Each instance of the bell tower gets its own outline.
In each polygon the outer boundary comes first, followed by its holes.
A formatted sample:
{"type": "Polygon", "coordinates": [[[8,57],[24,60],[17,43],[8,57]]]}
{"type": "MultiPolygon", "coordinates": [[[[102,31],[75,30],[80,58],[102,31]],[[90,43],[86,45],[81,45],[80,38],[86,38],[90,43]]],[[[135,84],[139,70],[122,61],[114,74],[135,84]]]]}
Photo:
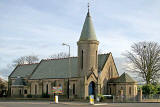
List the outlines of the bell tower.
{"type": "Polygon", "coordinates": [[[81,77],[82,77],[86,75],[90,72],[94,70],[90,70],[93,69],[97,71],[98,69],[98,49],[99,41],[97,39],[94,29],[92,21],[89,10],[89,9],[88,7],[88,12],[84,23],[82,31],[80,37],[79,41],[77,42],[78,48],[78,57],[79,73],[81,77]]]}
{"type": "MultiPolygon", "coordinates": [[[[90,80],[88,80],[90,74],[91,75],[93,72],[95,76],[98,77],[98,49],[99,41],[97,39],[94,29],[92,21],[89,10],[89,4],[88,6],[88,10],[87,15],[85,19],[85,20],[81,33],[79,40],[77,43],[78,47],[78,69],[79,75],[81,79],[80,80],[80,87],[81,85],[80,93],[83,93],[84,94],[80,97],[87,98],[85,97],[89,95],[88,89],[90,80]]],[[[95,84],[97,84],[97,81],[94,81],[95,84]]]]}

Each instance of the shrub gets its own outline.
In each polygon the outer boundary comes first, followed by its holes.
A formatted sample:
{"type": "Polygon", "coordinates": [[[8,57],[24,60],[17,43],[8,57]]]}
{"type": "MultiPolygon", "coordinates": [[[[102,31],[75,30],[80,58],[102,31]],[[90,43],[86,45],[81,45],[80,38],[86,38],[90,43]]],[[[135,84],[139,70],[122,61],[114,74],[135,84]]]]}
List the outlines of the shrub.
{"type": "Polygon", "coordinates": [[[47,94],[42,94],[42,98],[48,98],[51,97],[47,94]]]}
{"type": "Polygon", "coordinates": [[[103,101],[104,100],[104,96],[102,94],[98,94],[98,96],[100,99],[100,101],[103,101]]]}
{"type": "Polygon", "coordinates": [[[86,98],[88,101],[90,97],[88,96],[86,98]]]}
{"type": "Polygon", "coordinates": [[[32,96],[33,95],[29,94],[28,93],[27,98],[32,98],[32,96]]]}
{"type": "Polygon", "coordinates": [[[143,94],[149,95],[153,95],[158,93],[158,89],[157,85],[148,84],[143,86],[142,85],[142,90],[143,94]]]}

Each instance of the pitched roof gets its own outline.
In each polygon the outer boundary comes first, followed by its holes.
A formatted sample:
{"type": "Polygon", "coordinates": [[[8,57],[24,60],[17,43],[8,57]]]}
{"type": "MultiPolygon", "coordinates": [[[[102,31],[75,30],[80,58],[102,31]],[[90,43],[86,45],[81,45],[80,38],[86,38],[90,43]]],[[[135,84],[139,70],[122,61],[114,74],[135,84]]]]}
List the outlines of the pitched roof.
{"type": "Polygon", "coordinates": [[[98,57],[98,71],[100,72],[103,68],[108,58],[110,53],[106,54],[99,54],[98,57]]]}
{"type": "Polygon", "coordinates": [[[85,21],[83,27],[79,41],[84,40],[97,40],[95,31],[93,25],[91,17],[89,13],[89,11],[88,11],[85,21]]]}
{"type": "Polygon", "coordinates": [[[23,65],[18,65],[14,70],[9,77],[15,78],[18,77],[26,77],[30,75],[38,64],[25,64],[23,65]]]}
{"type": "MultiPolygon", "coordinates": [[[[70,58],[70,69],[71,73],[69,72],[68,63],[68,58],[58,59],[52,59],[46,60],[42,60],[34,71],[30,78],[31,79],[44,79],[49,78],[47,79],[52,78],[62,78],[75,77],[79,77],[78,72],[78,59],[77,57],[74,57],[70,58]]],[[[110,54],[100,54],[102,55],[98,55],[98,65],[100,70],[101,70],[105,63],[109,55],[110,54]]]]}
{"type": "Polygon", "coordinates": [[[114,82],[119,83],[135,83],[136,81],[126,73],[124,72],[120,77],[115,80],[114,81],[114,82]]]}
{"type": "Polygon", "coordinates": [[[68,58],[58,59],[52,59],[46,60],[42,60],[38,66],[35,70],[31,77],[29,78],[32,79],[39,79],[54,78],[61,78],[76,77],[78,76],[77,67],[78,69],[77,62],[77,58],[75,57],[71,58],[70,59],[70,73],[69,71],[68,58]]]}
{"type": "Polygon", "coordinates": [[[24,81],[21,79],[23,78],[17,77],[15,81],[14,81],[12,85],[15,86],[22,86],[26,85],[24,81]]]}

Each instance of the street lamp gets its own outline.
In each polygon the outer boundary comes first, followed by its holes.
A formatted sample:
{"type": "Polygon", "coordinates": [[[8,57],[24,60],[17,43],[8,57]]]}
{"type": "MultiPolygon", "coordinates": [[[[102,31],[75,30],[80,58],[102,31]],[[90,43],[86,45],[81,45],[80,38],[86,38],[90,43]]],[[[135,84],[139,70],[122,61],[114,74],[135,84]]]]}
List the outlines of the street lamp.
{"type": "Polygon", "coordinates": [[[61,44],[64,46],[68,46],[69,48],[69,53],[68,57],[70,57],[70,45],[63,43],[61,44]]]}
{"type": "Polygon", "coordinates": [[[68,67],[69,73],[68,80],[67,89],[67,93],[68,95],[67,94],[69,100],[69,85],[70,87],[69,81],[70,75],[71,77],[70,70],[70,45],[63,43],[62,44],[63,46],[67,46],[69,49],[68,62],[68,67]]]}

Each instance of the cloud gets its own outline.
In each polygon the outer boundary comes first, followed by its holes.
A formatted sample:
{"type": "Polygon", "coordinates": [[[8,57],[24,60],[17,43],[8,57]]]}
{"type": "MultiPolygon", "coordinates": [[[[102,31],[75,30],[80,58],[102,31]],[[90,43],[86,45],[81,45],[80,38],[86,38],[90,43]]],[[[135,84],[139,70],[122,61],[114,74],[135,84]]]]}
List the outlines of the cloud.
{"type": "Polygon", "coordinates": [[[11,69],[7,68],[3,69],[0,69],[0,78],[7,80],[10,73],[11,73],[11,69]]]}
{"type": "MultiPolygon", "coordinates": [[[[0,63],[1,70],[7,68],[7,64],[11,64],[13,60],[21,56],[30,54],[34,54],[38,55],[42,58],[46,57],[49,55],[61,52],[68,52],[68,48],[61,45],[63,42],[67,43],[71,45],[71,54],[75,56],[77,55],[77,46],[76,42],[78,41],[87,10],[87,1],[78,0],[74,1],[73,0],[61,1],[47,1],[39,0],[39,2],[31,0],[15,0],[9,1],[0,1],[0,8],[1,6],[0,15],[0,60],[2,60],[0,63]]],[[[103,0],[91,2],[90,9],[98,40],[100,41],[99,49],[100,49],[104,52],[112,52],[113,56],[121,59],[121,55],[125,50],[129,50],[132,43],[140,41],[149,40],[156,41],[160,43],[160,30],[160,16],[159,12],[160,8],[159,6],[160,2],[157,0],[152,1],[150,0],[138,0],[130,1],[126,0],[118,1],[110,1],[103,0]]],[[[117,60],[118,62],[118,68],[122,70],[121,65],[122,61],[117,60]]]]}
{"type": "Polygon", "coordinates": [[[101,33],[97,32],[99,33],[97,34],[101,36],[98,36],[98,41],[99,39],[100,43],[99,49],[104,50],[106,52],[113,52],[111,53],[115,56],[121,56],[121,53],[124,52],[124,51],[129,49],[131,44],[132,44],[132,42],[129,38],[125,36],[124,32],[119,31],[121,32],[117,32],[109,31],[107,32],[99,32],[101,33]]]}
{"type": "Polygon", "coordinates": [[[125,72],[128,74],[137,81],[140,82],[142,82],[142,77],[141,79],[137,73],[130,72],[128,69],[128,67],[132,66],[129,64],[131,63],[128,63],[127,59],[124,57],[115,57],[114,59],[119,75],[119,76],[123,74],[125,72]]]}

